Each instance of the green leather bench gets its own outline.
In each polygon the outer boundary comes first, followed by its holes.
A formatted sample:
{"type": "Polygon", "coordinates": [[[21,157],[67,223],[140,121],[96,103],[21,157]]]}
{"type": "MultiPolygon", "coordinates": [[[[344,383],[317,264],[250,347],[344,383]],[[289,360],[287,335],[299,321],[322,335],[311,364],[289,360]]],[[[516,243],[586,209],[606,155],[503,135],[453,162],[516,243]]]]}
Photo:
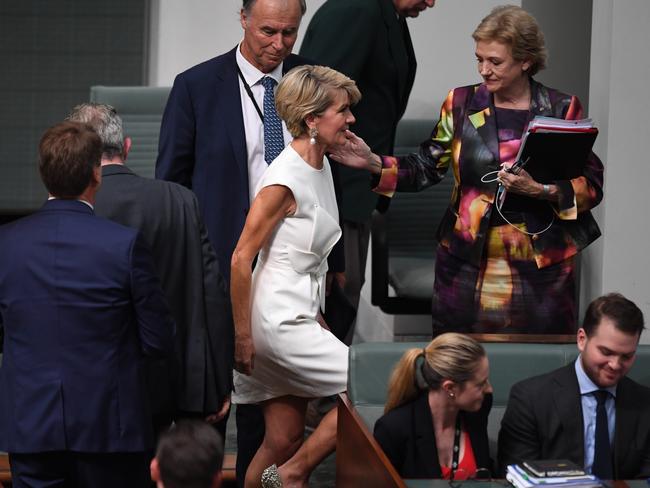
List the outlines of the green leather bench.
{"type": "MultiPolygon", "coordinates": [[[[511,386],[520,380],[550,371],[574,361],[578,354],[575,344],[488,343],[484,344],[490,363],[490,380],[494,389],[492,410],[490,414],[488,429],[491,456],[496,459],[497,436],[511,386]]],[[[382,414],[387,392],[388,380],[393,368],[405,350],[412,348],[423,348],[427,343],[400,342],[402,343],[364,343],[351,346],[349,352],[348,395],[352,404],[361,417],[369,431],[372,432],[376,421],[382,414]]],[[[650,345],[639,345],[636,361],[629,375],[632,379],[650,387],[650,345]]]]}

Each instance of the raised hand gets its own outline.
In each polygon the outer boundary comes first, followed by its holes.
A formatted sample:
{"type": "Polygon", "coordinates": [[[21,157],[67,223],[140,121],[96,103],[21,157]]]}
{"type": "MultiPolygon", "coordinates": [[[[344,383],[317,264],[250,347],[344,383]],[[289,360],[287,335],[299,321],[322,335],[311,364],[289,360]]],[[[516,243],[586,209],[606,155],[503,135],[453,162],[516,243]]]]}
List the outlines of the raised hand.
{"type": "Polygon", "coordinates": [[[357,136],[352,131],[346,130],[346,140],[345,144],[330,148],[330,153],[333,159],[347,166],[359,169],[364,169],[369,171],[378,172],[381,170],[381,163],[378,156],[373,153],[363,139],[357,136]],[[376,167],[379,171],[375,171],[376,167]]]}

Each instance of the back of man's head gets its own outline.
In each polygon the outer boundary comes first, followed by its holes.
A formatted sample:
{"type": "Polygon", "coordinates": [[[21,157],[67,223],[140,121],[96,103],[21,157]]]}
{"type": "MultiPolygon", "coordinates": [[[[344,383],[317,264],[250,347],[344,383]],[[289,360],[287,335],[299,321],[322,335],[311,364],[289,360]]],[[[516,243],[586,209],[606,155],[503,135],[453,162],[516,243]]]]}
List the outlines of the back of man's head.
{"type": "Polygon", "coordinates": [[[152,478],[165,488],[215,488],[221,485],[221,471],[223,460],[223,442],[220,436],[213,427],[205,422],[196,420],[180,421],[160,438],[155,457],[151,464],[152,478]]]}
{"type": "Polygon", "coordinates": [[[125,157],[125,145],[122,120],[113,107],[107,104],[95,103],[85,103],[75,106],[67,118],[70,121],[86,123],[92,127],[100,137],[103,146],[102,150],[104,158],[110,160],[116,157],[125,157]]]}
{"type": "Polygon", "coordinates": [[[644,320],[643,313],[635,303],[626,298],[621,293],[611,293],[600,297],[591,302],[586,312],[582,326],[587,336],[592,336],[604,317],[610,319],[616,328],[622,332],[629,335],[639,336],[644,329],[644,320]]]}
{"type": "Polygon", "coordinates": [[[55,197],[65,199],[74,199],[78,197],[95,181],[94,170],[100,165],[102,150],[102,144],[98,135],[89,125],[76,122],[66,121],[55,125],[46,130],[40,141],[39,148],[39,171],[43,182],[49,193],[55,197]]]}

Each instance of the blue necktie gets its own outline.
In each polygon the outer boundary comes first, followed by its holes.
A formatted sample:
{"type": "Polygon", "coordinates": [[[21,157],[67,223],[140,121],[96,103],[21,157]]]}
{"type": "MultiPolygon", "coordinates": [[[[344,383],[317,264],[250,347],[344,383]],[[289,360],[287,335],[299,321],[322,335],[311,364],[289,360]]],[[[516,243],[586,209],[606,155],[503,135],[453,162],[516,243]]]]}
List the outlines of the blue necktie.
{"type": "Polygon", "coordinates": [[[598,390],[593,393],[597,401],[594,458],[592,469],[592,473],[604,480],[613,480],[613,475],[611,449],[609,435],[607,411],[605,405],[606,401],[609,396],[609,392],[605,390],[598,390]]]}
{"type": "Polygon", "coordinates": [[[276,111],[274,95],[274,87],[276,82],[272,77],[265,76],[262,80],[262,84],[265,90],[263,102],[264,116],[264,120],[263,124],[264,130],[264,155],[265,161],[269,164],[278,156],[285,147],[281,122],[276,111]]]}

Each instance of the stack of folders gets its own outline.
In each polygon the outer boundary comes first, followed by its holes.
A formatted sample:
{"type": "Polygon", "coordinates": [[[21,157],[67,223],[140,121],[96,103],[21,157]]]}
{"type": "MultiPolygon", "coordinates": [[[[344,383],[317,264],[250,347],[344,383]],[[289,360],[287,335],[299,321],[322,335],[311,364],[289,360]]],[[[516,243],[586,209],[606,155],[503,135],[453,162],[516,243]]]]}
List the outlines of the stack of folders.
{"type": "Polygon", "coordinates": [[[525,461],[521,464],[509,465],[507,468],[506,479],[517,488],[558,488],[562,487],[573,488],[592,488],[604,486],[596,476],[588,474],[572,462],[567,460],[549,460],[547,461],[525,461]]]}
{"type": "Polygon", "coordinates": [[[598,129],[594,125],[591,119],[569,120],[540,116],[536,116],[529,123],[523,135],[518,155],[515,161],[526,166],[526,169],[537,182],[548,183],[561,179],[570,179],[582,175],[584,167],[598,133],[598,129]]]}

